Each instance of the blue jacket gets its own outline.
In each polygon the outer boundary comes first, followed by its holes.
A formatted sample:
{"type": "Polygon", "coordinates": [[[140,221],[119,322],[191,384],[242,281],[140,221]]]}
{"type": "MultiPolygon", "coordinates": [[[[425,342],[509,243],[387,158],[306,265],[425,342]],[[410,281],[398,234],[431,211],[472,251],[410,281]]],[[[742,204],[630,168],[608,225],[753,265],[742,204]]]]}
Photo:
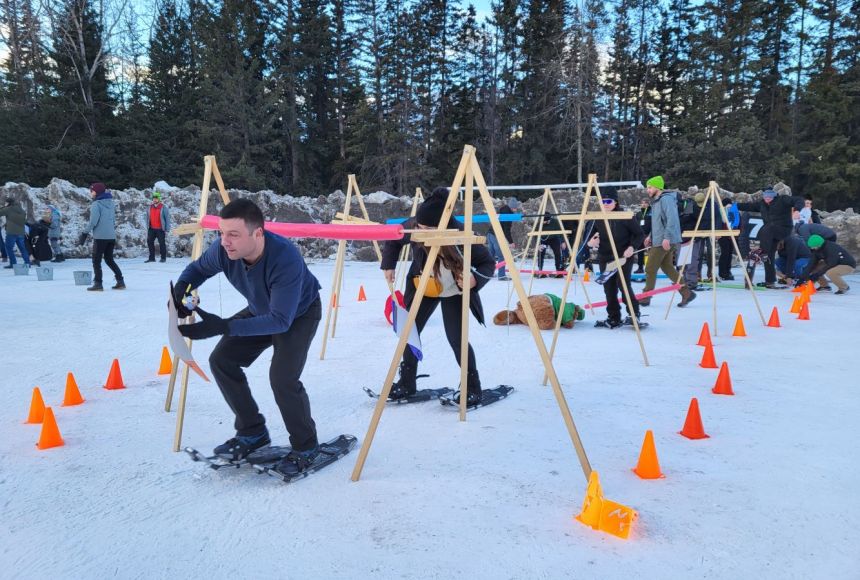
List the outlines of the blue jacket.
{"type": "Polygon", "coordinates": [[[90,219],[87,231],[97,240],[116,240],[115,221],[115,203],[110,193],[106,191],[96,197],[92,204],[90,211],[90,219]]]}
{"type": "Polygon", "coordinates": [[[231,319],[228,324],[230,336],[255,336],[279,334],[289,330],[294,319],[304,314],[319,297],[320,285],[308,268],[295,244],[283,237],[265,231],[265,243],[264,252],[258,263],[248,267],[243,260],[230,260],[219,241],[211,245],[198,260],[191,263],[181,274],[179,284],[190,284],[192,289],[199,287],[204,281],[220,273],[224,274],[230,282],[248,301],[248,308],[253,317],[231,319]]]}
{"type": "Polygon", "coordinates": [[[61,213],[56,207],[52,205],[46,206],[51,210],[52,216],[52,220],[49,228],[48,235],[49,238],[61,238],[61,213]]]}

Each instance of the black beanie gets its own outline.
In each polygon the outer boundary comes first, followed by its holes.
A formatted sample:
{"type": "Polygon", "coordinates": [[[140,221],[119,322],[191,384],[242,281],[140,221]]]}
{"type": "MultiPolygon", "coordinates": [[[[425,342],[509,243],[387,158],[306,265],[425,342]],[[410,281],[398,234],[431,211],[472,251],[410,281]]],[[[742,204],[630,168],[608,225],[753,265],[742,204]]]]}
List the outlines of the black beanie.
{"type": "Polygon", "coordinates": [[[447,200],[448,192],[447,188],[436,188],[432,193],[418,208],[416,214],[416,222],[421,225],[429,227],[439,227],[441,218],[444,211],[447,200]]]}
{"type": "Polygon", "coordinates": [[[609,191],[605,192],[601,192],[601,199],[611,199],[617,202],[618,202],[618,195],[616,191],[609,191]]]}

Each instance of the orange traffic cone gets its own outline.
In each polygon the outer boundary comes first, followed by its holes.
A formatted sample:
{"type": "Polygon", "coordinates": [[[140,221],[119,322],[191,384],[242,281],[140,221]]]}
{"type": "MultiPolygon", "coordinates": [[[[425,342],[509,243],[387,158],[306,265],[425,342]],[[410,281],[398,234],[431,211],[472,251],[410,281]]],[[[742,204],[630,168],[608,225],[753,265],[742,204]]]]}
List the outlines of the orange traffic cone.
{"type": "Polygon", "coordinates": [[[73,406],[81,404],[85,401],[81,394],[76,382],[73,374],[70,371],[67,375],[67,377],[64,398],[62,406],[73,406]]]}
{"type": "Polygon", "coordinates": [[[124,389],[125,387],[121,373],[118,359],[114,359],[112,363],[108,378],[104,386],[105,389],[112,390],[124,389]]]}
{"type": "Polygon", "coordinates": [[[780,323],[778,312],[776,307],[774,307],[767,325],[769,327],[779,328],[781,326],[780,323]]]}
{"type": "Polygon", "coordinates": [[[331,304],[331,308],[337,308],[338,304],[337,303],[337,295],[336,293],[332,295],[331,304]]]}
{"type": "Polygon", "coordinates": [[[703,323],[703,324],[699,339],[698,338],[697,346],[701,346],[705,347],[713,345],[709,333],[709,326],[707,322],[703,323]]]}
{"type": "Polygon", "coordinates": [[[795,314],[799,313],[802,301],[803,294],[794,297],[790,310],[790,313],[795,314]]]}
{"type": "Polygon", "coordinates": [[[39,387],[34,387],[31,400],[31,405],[26,423],[31,424],[38,424],[43,422],[45,407],[43,399],[39,387]]]}
{"type": "Polygon", "coordinates": [[[817,293],[817,290],[815,285],[810,279],[807,283],[808,294],[811,296],[817,293]]]}
{"type": "Polygon", "coordinates": [[[801,320],[810,320],[808,305],[809,304],[805,303],[802,306],[798,315],[798,319],[801,320]]]}
{"type": "Polygon", "coordinates": [[[363,301],[367,301],[367,298],[362,284],[360,288],[358,296],[358,300],[359,302],[363,301]]]}
{"type": "Polygon", "coordinates": [[[585,282],[589,282],[590,280],[590,271],[586,269],[584,273],[584,276],[583,281],[585,282]]]}
{"type": "Polygon", "coordinates": [[[162,350],[161,358],[159,367],[157,375],[170,375],[172,372],[172,360],[168,349],[165,345],[162,350]]]}
{"type": "Polygon", "coordinates": [[[51,407],[45,408],[45,415],[37,447],[42,450],[54,447],[63,446],[64,442],[60,433],[51,407]]]}
{"type": "Polygon", "coordinates": [[[718,368],[716,363],[713,349],[712,345],[708,344],[705,348],[702,358],[699,364],[700,367],[705,368],[714,369],[718,368]]]}
{"type": "Polygon", "coordinates": [[[733,332],[732,336],[737,337],[745,337],[747,336],[742,316],[740,313],[736,319],[736,323],[733,332]]]}
{"type": "Polygon", "coordinates": [[[652,430],[647,430],[644,439],[637,466],[633,470],[640,478],[647,479],[655,479],[665,477],[661,472],[654,442],[652,430]]]}
{"type": "Polygon", "coordinates": [[[734,395],[732,388],[732,383],[728,367],[726,362],[722,362],[716,383],[711,393],[722,395],[734,395]]]}
{"type": "Polygon", "coordinates": [[[798,285],[794,287],[791,292],[794,293],[798,293],[802,292],[805,286],[806,285],[798,285]]]}
{"type": "Polygon", "coordinates": [[[680,434],[683,436],[694,440],[699,439],[710,438],[704,431],[699,409],[697,398],[692,398],[688,411],[684,426],[680,434]]]}

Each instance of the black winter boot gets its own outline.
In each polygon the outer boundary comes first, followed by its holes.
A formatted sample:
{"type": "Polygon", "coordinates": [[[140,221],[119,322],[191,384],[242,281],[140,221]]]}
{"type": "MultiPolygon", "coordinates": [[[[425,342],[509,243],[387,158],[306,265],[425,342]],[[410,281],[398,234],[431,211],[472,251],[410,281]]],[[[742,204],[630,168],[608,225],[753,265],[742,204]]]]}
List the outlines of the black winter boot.
{"type": "Polygon", "coordinates": [[[124,279],[121,278],[116,281],[116,283],[112,288],[112,289],[117,290],[127,289],[124,283],[124,279]]]}
{"type": "Polygon", "coordinates": [[[389,396],[389,400],[400,400],[416,393],[417,387],[416,381],[417,369],[417,365],[403,361],[400,364],[399,376],[398,380],[393,383],[389,396]]]}
{"type": "MultiPolygon", "coordinates": [[[[476,370],[472,370],[467,373],[467,407],[475,407],[482,402],[482,391],[481,384],[478,372],[476,370]]],[[[458,391],[453,400],[458,406],[460,402],[460,391],[458,391]]]]}
{"type": "Polygon", "coordinates": [[[88,291],[103,291],[103,287],[101,282],[94,282],[93,285],[87,288],[88,291]]]}

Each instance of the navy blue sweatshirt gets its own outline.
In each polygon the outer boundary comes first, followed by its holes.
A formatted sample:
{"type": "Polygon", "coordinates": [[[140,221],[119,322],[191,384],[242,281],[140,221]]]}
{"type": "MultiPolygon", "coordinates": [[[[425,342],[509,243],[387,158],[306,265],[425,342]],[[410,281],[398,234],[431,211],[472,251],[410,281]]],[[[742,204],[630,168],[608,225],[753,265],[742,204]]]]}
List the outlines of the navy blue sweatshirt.
{"type": "Polygon", "coordinates": [[[229,320],[229,335],[234,336],[253,336],[279,334],[287,331],[296,317],[302,316],[319,297],[320,285],[306,265],[297,247],[288,239],[265,231],[265,245],[263,254],[258,262],[250,267],[242,260],[230,260],[219,241],[211,245],[198,259],[185,268],[179,279],[193,288],[199,287],[205,280],[223,272],[232,285],[248,300],[248,307],[253,317],[229,320]]]}

